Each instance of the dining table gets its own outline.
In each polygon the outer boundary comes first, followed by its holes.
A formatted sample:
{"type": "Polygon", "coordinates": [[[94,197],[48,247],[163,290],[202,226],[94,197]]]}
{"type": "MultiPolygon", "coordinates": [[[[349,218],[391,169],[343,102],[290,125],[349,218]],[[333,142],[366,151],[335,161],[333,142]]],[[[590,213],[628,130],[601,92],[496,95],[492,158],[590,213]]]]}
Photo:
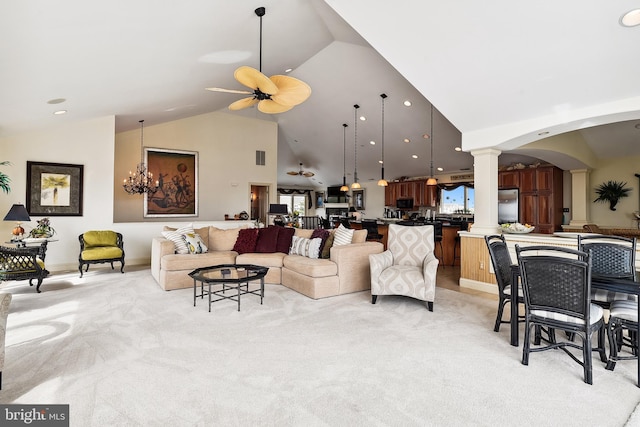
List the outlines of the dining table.
{"type": "MultiPolygon", "coordinates": [[[[607,276],[592,275],[591,280],[591,288],[635,295],[640,299],[640,281],[626,279],[607,276]]],[[[512,291],[510,297],[510,307],[511,311],[510,326],[510,344],[513,346],[519,346],[519,325],[518,318],[519,310],[517,298],[518,292],[512,291]]],[[[516,288],[513,284],[518,284],[520,279],[520,269],[518,264],[511,265],[512,289],[516,288]]],[[[640,387],[640,358],[637,359],[637,386],[640,387]]],[[[640,322],[637,323],[636,337],[640,337],[640,322]]],[[[640,304],[638,304],[638,319],[640,319],[640,304]]],[[[611,364],[607,363],[607,369],[613,369],[611,364]]]]}

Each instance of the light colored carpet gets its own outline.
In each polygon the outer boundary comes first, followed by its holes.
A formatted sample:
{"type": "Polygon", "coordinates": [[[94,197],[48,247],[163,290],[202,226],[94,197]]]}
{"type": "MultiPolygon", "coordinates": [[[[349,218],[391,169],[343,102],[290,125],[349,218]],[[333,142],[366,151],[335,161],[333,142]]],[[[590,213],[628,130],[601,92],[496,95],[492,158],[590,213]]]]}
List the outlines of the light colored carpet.
{"type": "Polygon", "coordinates": [[[594,385],[583,384],[582,369],[560,350],[531,354],[529,367],[521,365],[521,349],[508,345],[508,324],[498,334],[492,331],[497,302],[441,288],[436,291],[435,312],[428,312],[422,302],[400,297],[382,297],[372,306],[368,292],[315,301],[279,285],[267,285],[264,306],[256,296],[244,296],[240,313],[232,301],[218,302],[210,314],[204,301],[192,307],[192,290],[162,291],[145,268],[121,274],[103,270],[88,273],[83,280],[74,273],[47,278],[40,294],[22,283],[4,283],[1,288],[14,294],[8,325],[6,357],[1,403],[70,404],[72,426],[346,425],[351,426],[415,425],[624,426],[640,400],[640,391],[636,386],[635,361],[619,363],[614,372],[606,371],[598,358],[594,358],[594,385]]]}

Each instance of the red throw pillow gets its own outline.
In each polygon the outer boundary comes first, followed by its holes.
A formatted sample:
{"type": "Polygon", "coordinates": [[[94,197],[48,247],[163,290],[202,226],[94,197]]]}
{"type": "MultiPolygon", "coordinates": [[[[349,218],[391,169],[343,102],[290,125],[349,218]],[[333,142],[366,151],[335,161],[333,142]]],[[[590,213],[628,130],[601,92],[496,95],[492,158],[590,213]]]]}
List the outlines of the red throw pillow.
{"type": "Polygon", "coordinates": [[[258,234],[258,230],[254,228],[253,229],[243,229],[239,230],[239,233],[235,244],[232,250],[239,253],[239,254],[256,252],[255,251],[258,234]]]}
{"type": "Polygon", "coordinates": [[[276,226],[272,226],[265,228],[260,228],[258,231],[258,235],[256,245],[255,252],[260,253],[272,253],[276,252],[277,243],[278,239],[279,231],[282,227],[276,226]]]}
{"type": "Polygon", "coordinates": [[[323,249],[328,238],[330,233],[329,230],[323,229],[316,229],[312,232],[311,239],[316,238],[321,238],[320,253],[322,253],[323,249]]]}
{"type": "Polygon", "coordinates": [[[280,227],[278,235],[276,248],[275,252],[279,252],[283,253],[288,254],[291,246],[292,238],[294,236],[295,230],[294,228],[280,227]]]}

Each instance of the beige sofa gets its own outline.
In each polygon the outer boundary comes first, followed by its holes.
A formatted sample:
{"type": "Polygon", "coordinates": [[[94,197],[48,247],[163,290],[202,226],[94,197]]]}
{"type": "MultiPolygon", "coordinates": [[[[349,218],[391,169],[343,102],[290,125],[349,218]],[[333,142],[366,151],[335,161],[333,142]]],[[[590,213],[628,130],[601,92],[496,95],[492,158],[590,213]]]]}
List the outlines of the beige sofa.
{"type": "MultiPolygon", "coordinates": [[[[288,255],[280,252],[270,253],[251,253],[239,254],[232,249],[240,229],[221,230],[214,227],[205,227],[195,230],[210,249],[205,254],[174,254],[174,243],[160,236],[152,239],[151,268],[152,276],[164,290],[187,288],[193,286],[193,281],[188,273],[197,268],[221,264],[252,264],[269,267],[264,283],[281,284],[307,296],[316,299],[370,289],[369,254],[382,253],[383,247],[382,243],[366,241],[367,230],[355,230],[351,244],[330,247],[330,259],[313,259],[298,255],[288,255]]],[[[310,238],[313,230],[303,229],[295,229],[295,236],[310,238]]]]}

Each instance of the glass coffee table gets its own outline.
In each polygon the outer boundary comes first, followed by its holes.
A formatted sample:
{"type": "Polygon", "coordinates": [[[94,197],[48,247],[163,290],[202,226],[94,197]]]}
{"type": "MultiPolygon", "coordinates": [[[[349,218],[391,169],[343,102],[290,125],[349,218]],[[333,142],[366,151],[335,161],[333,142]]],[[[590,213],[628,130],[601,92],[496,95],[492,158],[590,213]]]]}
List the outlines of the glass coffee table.
{"type": "Polygon", "coordinates": [[[241,295],[248,294],[260,295],[260,304],[263,304],[264,292],[264,278],[268,271],[267,267],[245,264],[226,264],[200,268],[192,271],[189,275],[194,281],[194,307],[198,296],[202,299],[207,295],[209,303],[209,313],[211,310],[211,303],[227,299],[237,301],[238,311],[240,311],[240,305],[241,295]],[[260,288],[249,290],[249,282],[256,280],[260,280],[260,288]],[[200,294],[197,293],[198,285],[200,281],[200,294]],[[211,288],[218,285],[222,287],[219,289],[211,288]],[[228,295],[226,291],[230,291],[228,295]]]}

